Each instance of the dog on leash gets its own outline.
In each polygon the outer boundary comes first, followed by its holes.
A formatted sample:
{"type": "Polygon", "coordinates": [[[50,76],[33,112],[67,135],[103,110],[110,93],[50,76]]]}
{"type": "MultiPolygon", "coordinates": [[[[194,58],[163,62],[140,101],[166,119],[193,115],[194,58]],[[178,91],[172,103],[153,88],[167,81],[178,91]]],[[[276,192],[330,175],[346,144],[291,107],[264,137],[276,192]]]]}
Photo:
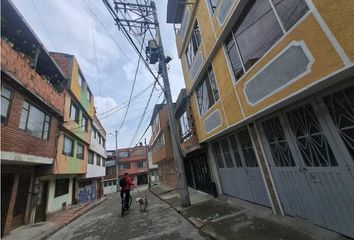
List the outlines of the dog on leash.
{"type": "Polygon", "coordinates": [[[143,197],[138,197],[136,198],[136,202],[139,203],[140,207],[140,211],[146,211],[148,203],[148,200],[146,195],[143,199],[143,197]]]}

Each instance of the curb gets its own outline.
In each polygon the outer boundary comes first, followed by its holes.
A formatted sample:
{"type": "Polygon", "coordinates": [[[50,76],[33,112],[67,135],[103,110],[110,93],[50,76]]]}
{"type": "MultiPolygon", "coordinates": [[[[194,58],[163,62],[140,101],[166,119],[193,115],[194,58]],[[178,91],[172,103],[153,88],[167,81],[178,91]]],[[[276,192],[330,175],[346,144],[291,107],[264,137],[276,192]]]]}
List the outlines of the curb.
{"type": "Polygon", "coordinates": [[[149,191],[155,195],[158,198],[162,201],[166,203],[180,215],[186,219],[189,222],[196,228],[201,232],[204,234],[209,235],[207,236],[214,240],[217,240],[217,238],[216,238],[209,233],[210,232],[203,231],[202,227],[206,225],[199,226],[194,223],[196,222],[194,222],[185,215],[182,212],[182,211],[176,208],[167,201],[168,200],[163,199],[158,195],[154,192],[149,189],[149,191]]]}
{"type": "Polygon", "coordinates": [[[76,220],[84,214],[88,212],[100,204],[107,200],[107,197],[104,197],[98,201],[89,205],[86,209],[84,208],[77,212],[79,213],[67,222],[63,224],[58,226],[50,231],[38,237],[38,240],[44,240],[55,234],[57,232],[72,222],[76,220]],[[82,210],[85,209],[84,211],[82,210]]]}

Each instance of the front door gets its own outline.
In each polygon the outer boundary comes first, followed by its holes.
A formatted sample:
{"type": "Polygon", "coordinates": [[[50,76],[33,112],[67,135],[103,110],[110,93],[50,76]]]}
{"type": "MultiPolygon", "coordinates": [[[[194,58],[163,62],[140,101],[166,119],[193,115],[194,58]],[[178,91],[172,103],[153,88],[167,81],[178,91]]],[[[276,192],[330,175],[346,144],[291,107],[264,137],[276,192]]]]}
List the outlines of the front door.
{"type": "Polygon", "coordinates": [[[46,211],[47,201],[48,185],[48,181],[43,181],[45,182],[40,182],[38,197],[41,199],[38,199],[39,203],[36,208],[35,217],[35,222],[39,222],[47,220],[46,219],[46,211]]]}
{"type": "Polygon", "coordinates": [[[10,201],[12,189],[14,181],[14,175],[12,174],[2,174],[1,179],[1,238],[4,234],[4,230],[10,201]]]}
{"type": "Polygon", "coordinates": [[[224,193],[233,196],[263,205],[270,206],[269,198],[266,191],[265,184],[263,180],[251,139],[247,128],[244,128],[234,134],[232,134],[214,143],[213,144],[213,150],[218,166],[221,185],[224,193]]]}
{"type": "Polygon", "coordinates": [[[278,192],[284,207],[285,212],[291,215],[300,216],[311,221],[349,236],[354,237],[354,181],[353,177],[354,141],[354,87],[350,87],[321,98],[314,99],[309,103],[288,110],[262,123],[264,140],[267,154],[271,160],[271,169],[274,174],[278,192]],[[279,129],[284,133],[279,134],[279,129]],[[278,131],[275,135],[274,131],[278,131]]]}
{"type": "Polygon", "coordinates": [[[15,228],[20,226],[24,224],[25,220],[25,214],[27,205],[27,201],[28,197],[31,178],[31,174],[21,174],[20,177],[17,192],[13,216],[12,228],[15,228]]]}

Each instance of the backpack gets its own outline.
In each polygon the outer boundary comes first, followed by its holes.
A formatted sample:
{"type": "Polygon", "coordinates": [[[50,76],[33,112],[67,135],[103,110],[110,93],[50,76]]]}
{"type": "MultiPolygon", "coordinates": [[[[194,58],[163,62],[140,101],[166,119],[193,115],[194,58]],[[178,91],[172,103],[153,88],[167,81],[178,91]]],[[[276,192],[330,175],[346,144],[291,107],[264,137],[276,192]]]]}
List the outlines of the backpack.
{"type": "Polygon", "coordinates": [[[126,179],[124,178],[126,177],[122,177],[119,181],[119,184],[121,188],[122,188],[126,187],[127,183],[126,179]]]}

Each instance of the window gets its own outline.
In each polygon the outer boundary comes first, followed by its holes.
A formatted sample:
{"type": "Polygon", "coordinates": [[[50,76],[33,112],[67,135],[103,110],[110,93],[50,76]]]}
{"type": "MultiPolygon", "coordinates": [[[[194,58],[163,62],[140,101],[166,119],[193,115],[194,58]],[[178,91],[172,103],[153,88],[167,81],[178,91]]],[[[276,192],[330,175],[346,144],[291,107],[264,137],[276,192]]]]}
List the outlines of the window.
{"type": "Polygon", "coordinates": [[[54,197],[58,197],[69,193],[69,185],[70,179],[68,178],[64,178],[66,179],[56,179],[55,186],[55,193],[54,197]]]}
{"type": "Polygon", "coordinates": [[[116,174],[116,167],[114,166],[112,167],[107,167],[106,170],[106,175],[109,176],[115,176],[116,174]]]}
{"type": "Polygon", "coordinates": [[[201,38],[199,25],[197,21],[196,21],[193,28],[192,32],[191,37],[187,46],[186,52],[185,52],[187,60],[188,66],[189,66],[192,64],[194,57],[195,56],[197,52],[201,42],[201,38]]]}
{"type": "Polygon", "coordinates": [[[91,99],[91,95],[92,95],[89,89],[87,87],[86,97],[87,95],[87,99],[90,103],[91,99]]]}
{"type": "Polygon", "coordinates": [[[23,104],[20,121],[19,128],[29,133],[33,136],[46,140],[48,139],[49,130],[50,122],[50,116],[46,114],[26,101],[23,104]]]}
{"type": "Polygon", "coordinates": [[[272,0],[275,6],[275,8],[283,26],[285,30],[289,30],[296,22],[304,16],[309,9],[304,0],[300,0],[296,1],[292,0],[272,0]]]}
{"type": "Polygon", "coordinates": [[[96,157],[96,165],[99,166],[101,165],[101,156],[97,154],[96,157]]]}
{"type": "Polygon", "coordinates": [[[106,159],[104,158],[102,158],[102,166],[105,167],[106,165],[106,159]]]}
{"type": "Polygon", "coordinates": [[[139,161],[135,164],[137,164],[137,168],[143,168],[144,166],[144,161],[139,161]]]}
{"type": "Polygon", "coordinates": [[[66,136],[64,136],[64,141],[63,154],[69,156],[73,156],[73,149],[74,141],[70,138],[66,136]]]}
{"type": "Polygon", "coordinates": [[[99,144],[101,144],[101,136],[98,132],[99,144]]]}
{"type": "Polygon", "coordinates": [[[130,169],[130,163],[122,163],[121,167],[122,165],[122,169],[130,169]]]}
{"type": "Polygon", "coordinates": [[[181,116],[179,120],[180,122],[181,139],[184,140],[188,138],[191,134],[191,130],[188,119],[187,112],[184,112],[182,116],[181,116]]]}
{"type": "Polygon", "coordinates": [[[89,150],[88,153],[88,164],[94,164],[94,152],[93,152],[89,150]]]}
{"type": "Polygon", "coordinates": [[[78,83],[81,88],[83,85],[83,80],[81,74],[79,74],[78,79],[78,83]]]}
{"type": "Polygon", "coordinates": [[[78,123],[79,121],[79,109],[77,105],[73,102],[71,102],[71,105],[70,118],[78,123]]]}
{"type": "Polygon", "coordinates": [[[218,4],[219,0],[207,0],[208,6],[211,11],[212,15],[213,15],[215,11],[218,4]]]}
{"type": "Polygon", "coordinates": [[[11,99],[12,93],[13,92],[9,90],[3,86],[1,86],[1,123],[5,123],[8,117],[9,111],[9,107],[11,99]]]}
{"type": "Polygon", "coordinates": [[[284,31],[288,30],[308,11],[308,7],[303,0],[294,1],[290,0],[272,0],[275,6],[276,13],[277,13],[281,22],[278,21],[274,10],[269,1],[252,1],[242,18],[237,22],[229,36],[225,42],[226,52],[227,52],[236,81],[258,61],[274,44],[277,41],[284,35],[284,31]]]}
{"type": "Polygon", "coordinates": [[[79,159],[84,159],[84,146],[82,144],[78,143],[77,144],[77,152],[76,157],[79,159]]]}
{"type": "Polygon", "coordinates": [[[83,116],[82,119],[82,124],[81,125],[82,129],[86,131],[87,133],[88,129],[88,121],[87,117],[83,116]]]}
{"type": "Polygon", "coordinates": [[[105,140],[106,139],[102,138],[102,145],[105,149],[105,140]]]}
{"type": "Polygon", "coordinates": [[[196,91],[197,99],[200,115],[204,114],[217,100],[218,102],[219,96],[218,90],[217,88],[215,79],[212,68],[210,67],[207,72],[207,73],[204,77],[202,83],[198,86],[196,91]]]}
{"type": "Polygon", "coordinates": [[[154,153],[158,151],[164,147],[165,143],[164,134],[161,134],[154,143],[153,146],[153,151],[154,153]]]}
{"type": "Polygon", "coordinates": [[[94,135],[95,140],[97,137],[97,131],[94,127],[93,129],[94,135]]]}
{"type": "Polygon", "coordinates": [[[127,151],[119,151],[118,156],[122,158],[125,158],[129,156],[129,152],[127,151]]]}
{"type": "Polygon", "coordinates": [[[160,123],[159,114],[160,113],[156,114],[156,116],[153,122],[152,131],[152,135],[153,137],[157,136],[160,130],[160,123]]]}

